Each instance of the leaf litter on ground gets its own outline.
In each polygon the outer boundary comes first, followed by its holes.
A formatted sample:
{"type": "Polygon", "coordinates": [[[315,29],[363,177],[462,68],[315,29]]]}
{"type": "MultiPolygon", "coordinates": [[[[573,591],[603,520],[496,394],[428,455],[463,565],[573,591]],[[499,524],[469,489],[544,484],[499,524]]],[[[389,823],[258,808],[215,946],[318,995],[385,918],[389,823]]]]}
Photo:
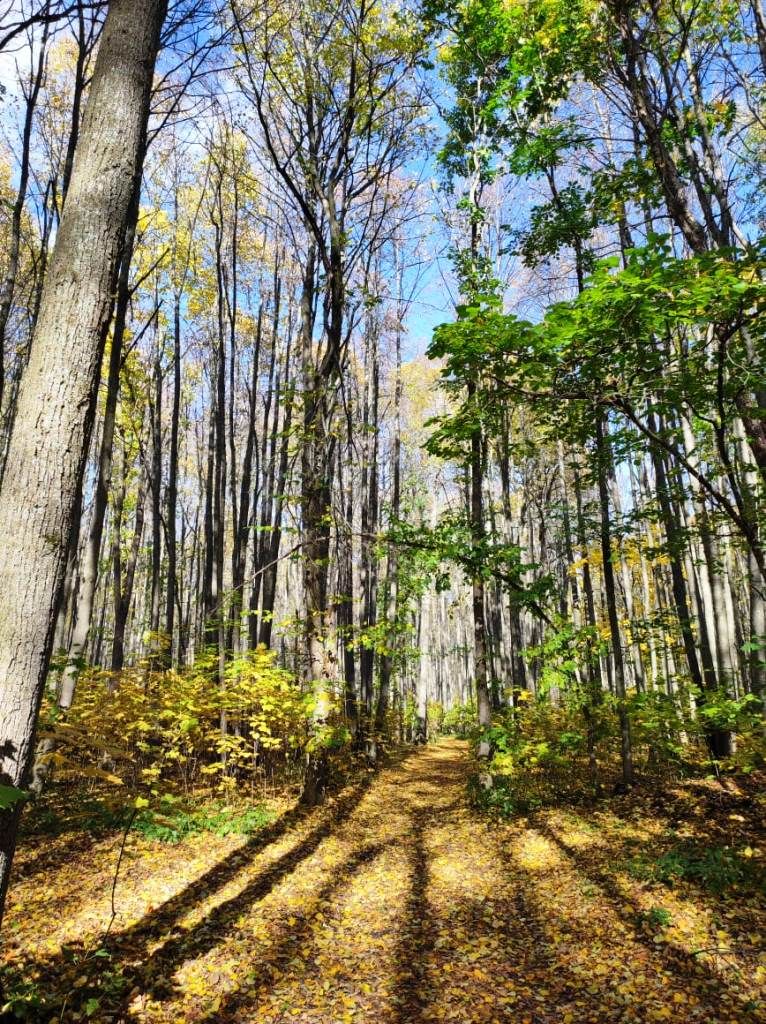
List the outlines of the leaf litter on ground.
{"type": "Polygon", "coordinates": [[[119,834],[114,831],[32,836],[21,852],[5,925],[3,964],[6,994],[13,989],[15,1019],[174,1024],[253,1022],[264,1024],[424,1024],[428,1022],[548,1024],[639,1024],[669,1020],[703,1024],[748,1024],[766,1020],[766,987],[763,801],[757,796],[718,783],[683,783],[658,802],[641,791],[587,808],[551,808],[503,823],[480,814],[468,803],[466,783],[471,766],[464,743],[445,741],[397,756],[366,785],[352,785],[315,812],[286,807],[270,825],[260,819],[248,833],[190,830],[169,844],[149,828],[129,834],[117,894],[117,918],[104,941],[119,834]]]}

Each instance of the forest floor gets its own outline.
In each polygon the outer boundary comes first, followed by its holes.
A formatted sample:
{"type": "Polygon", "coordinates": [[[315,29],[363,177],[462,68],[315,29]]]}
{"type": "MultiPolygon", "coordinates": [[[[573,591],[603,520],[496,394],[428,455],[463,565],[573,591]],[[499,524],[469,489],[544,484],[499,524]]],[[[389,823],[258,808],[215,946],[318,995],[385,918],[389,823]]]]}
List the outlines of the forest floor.
{"type": "Polygon", "coordinates": [[[150,1022],[294,1022],[298,1024],[420,1024],[426,1022],[545,1024],[673,1021],[739,1024],[766,1020],[766,914],[762,888],[709,892],[692,870],[670,887],[650,870],[697,842],[715,850],[727,831],[731,845],[762,866],[763,803],[717,783],[678,787],[659,802],[631,797],[616,798],[589,809],[554,809],[502,823],[478,815],[467,803],[468,748],[457,740],[444,741],[394,758],[368,785],[349,789],[313,813],[290,812],[252,838],[197,836],[171,846],[130,833],[116,896],[117,916],[107,939],[101,935],[110,918],[110,888],[121,837],[71,833],[21,849],[6,922],[3,962],[39,994],[59,999],[57,1009],[39,1019],[150,1022]]]}

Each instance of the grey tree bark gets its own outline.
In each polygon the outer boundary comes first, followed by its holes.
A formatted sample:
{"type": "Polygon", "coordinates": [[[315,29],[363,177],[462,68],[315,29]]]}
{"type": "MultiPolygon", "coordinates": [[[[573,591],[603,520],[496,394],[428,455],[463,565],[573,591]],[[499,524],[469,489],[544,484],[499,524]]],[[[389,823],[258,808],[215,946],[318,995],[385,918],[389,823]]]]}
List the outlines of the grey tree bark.
{"type": "MultiPolygon", "coordinates": [[[[165,0],[112,0],[103,32],[68,195],[44,291],[29,363],[22,383],[0,500],[0,591],[3,595],[0,641],[0,784],[18,788],[25,786],[33,757],[36,720],[46,677],[63,581],[71,519],[81,485],[92,425],[103,350],[134,183],[140,171],[140,149],[148,115],[151,84],[166,7],[165,0]]],[[[0,812],[0,915],[6,892],[17,834],[20,802],[0,812]]]]}
{"type": "Polygon", "coordinates": [[[600,514],[600,534],[604,583],[612,648],[615,684],[621,740],[622,783],[628,787],[633,781],[633,758],[630,720],[626,704],[626,690],[622,642],[617,611],[612,545],[608,488],[608,461],[611,456],[608,438],[602,414],[598,410],[596,420],[596,442],[599,461],[598,483],[600,514]]]}
{"type": "Polygon", "coordinates": [[[77,676],[83,660],[92,620],[98,579],[99,560],[112,473],[113,453],[124,336],[130,295],[129,277],[139,210],[140,180],[136,179],[118,278],[118,293],[106,385],[106,394],[94,505],[91,523],[83,554],[81,575],[75,601],[73,627],[66,667],[59,688],[59,703],[61,708],[68,709],[73,702],[77,676]]]}

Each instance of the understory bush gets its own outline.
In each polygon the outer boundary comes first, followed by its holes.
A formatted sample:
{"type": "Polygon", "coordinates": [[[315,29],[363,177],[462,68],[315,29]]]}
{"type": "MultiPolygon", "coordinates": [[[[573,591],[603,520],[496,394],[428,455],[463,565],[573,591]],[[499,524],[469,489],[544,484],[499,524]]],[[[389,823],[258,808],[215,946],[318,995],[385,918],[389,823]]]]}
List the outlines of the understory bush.
{"type": "Polygon", "coordinates": [[[466,703],[456,704],[443,712],[442,721],[442,732],[447,735],[452,735],[464,739],[472,737],[477,730],[476,723],[477,715],[475,702],[471,701],[466,703]]]}
{"type": "Polygon", "coordinates": [[[206,807],[190,809],[169,804],[166,797],[159,811],[146,809],[136,815],[132,828],[147,838],[173,844],[191,836],[208,833],[221,837],[232,835],[253,835],[274,821],[274,813],[257,805],[243,808],[221,807],[206,807]]]}
{"type": "Polygon", "coordinates": [[[646,854],[633,858],[627,865],[628,873],[638,880],[658,882],[670,886],[682,881],[691,881],[712,892],[719,895],[730,889],[746,891],[766,890],[766,878],[759,860],[752,858],[753,851],[747,848],[743,851],[724,846],[705,846],[692,842],[686,842],[675,846],[656,856],[646,854]]]}
{"type": "Polygon", "coordinates": [[[75,702],[66,715],[61,714],[52,698],[44,710],[42,739],[50,742],[46,757],[54,764],[57,777],[92,778],[135,787],[169,782],[185,793],[202,783],[227,789],[297,767],[307,742],[313,699],[302,691],[290,674],[276,665],[273,653],[261,647],[229,662],[222,683],[217,680],[213,656],[202,657],[191,668],[153,671],[145,667],[129,668],[117,674],[97,669],[84,670],[79,677],[75,702]]]}
{"type": "Polygon", "coordinates": [[[269,825],[276,817],[272,810],[259,804],[237,802],[226,804],[213,800],[200,803],[199,798],[187,800],[167,792],[158,796],[151,807],[136,808],[136,804],[125,798],[121,789],[104,787],[98,799],[79,796],[75,805],[54,796],[34,806],[24,825],[27,834],[41,836],[57,836],[73,831],[100,834],[124,829],[130,824],[131,830],[153,840],[174,844],[188,837],[207,833],[222,837],[230,835],[253,835],[269,825]]]}
{"type": "MultiPolygon", "coordinates": [[[[522,812],[560,800],[577,798],[593,790],[592,766],[587,753],[587,738],[584,730],[567,707],[556,707],[543,700],[519,702],[517,707],[495,717],[488,735],[493,752],[487,771],[492,779],[492,786],[480,786],[483,801],[504,813],[522,812]]],[[[593,730],[596,741],[593,755],[604,757],[608,731],[607,716],[601,713],[594,717],[593,730]]]]}
{"type": "MultiPolygon", "coordinates": [[[[599,694],[598,702],[588,704],[578,687],[552,694],[516,693],[516,706],[495,713],[491,726],[485,733],[493,751],[489,763],[478,772],[473,794],[478,802],[508,815],[555,803],[583,801],[620,784],[620,740],[616,699],[609,693],[599,694]]],[[[668,779],[722,771],[749,771],[764,764],[766,745],[758,701],[750,694],[736,700],[725,694],[706,692],[703,699],[690,688],[680,688],[671,696],[659,690],[628,694],[626,703],[631,725],[634,763],[638,779],[652,777],[668,779]],[[734,740],[732,756],[713,764],[706,740],[710,728],[731,730],[734,740]]],[[[475,748],[481,735],[475,724],[475,707],[471,704],[452,707],[444,714],[444,730],[471,740],[475,748]]]]}

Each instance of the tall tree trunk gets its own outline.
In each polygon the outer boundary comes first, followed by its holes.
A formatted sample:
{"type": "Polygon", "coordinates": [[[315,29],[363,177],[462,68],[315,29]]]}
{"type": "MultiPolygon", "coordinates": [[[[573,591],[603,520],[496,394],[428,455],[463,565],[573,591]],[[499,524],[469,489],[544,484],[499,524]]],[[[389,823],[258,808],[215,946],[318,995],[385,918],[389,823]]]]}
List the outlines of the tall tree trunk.
{"type": "MultiPolygon", "coordinates": [[[[277,452],[279,437],[279,422],[282,394],[282,379],[289,380],[289,363],[291,342],[290,323],[284,365],[278,365],[279,325],[282,284],[279,275],[279,261],[276,263],[274,277],[274,304],[269,371],[269,383],[263,415],[263,424],[260,449],[255,445],[255,486],[253,490],[253,522],[258,524],[253,546],[249,622],[250,647],[254,648],[258,642],[259,628],[259,613],[261,593],[266,600],[266,577],[271,568],[270,563],[273,518],[276,514],[277,462],[277,452]]],[[[286,455],[286,443],[281,450],[286,455]]],[[[269,612],[274,611],[272,602],[269,612]]]]}
{"type": "Polygon", "coordinates": [[[139,479],[134,518],[134,527],[126,565],[122,567],[121,529],[125,492],[125,480],[123,479],[115,501],[114,530],[112,541],[112,565],[114,620],[114,629],[111,656],[111,671],[117,673],[123,669],[125,660],[125,643],[127,623],[134,589],[136,569],[143,537],[145,514],[145,501],[146,489],[143,471],[139,479]]]}
{"type": "MultiPolygon", "coordinates": [[[[697,692],[697,703],[704,703],[705,681],[700,665],[695,637],[693,633],[687,584],[682,565],[684,541],[682,531],[673,510],[663,455],[656,445],[652,445],[651,451],[655,474],[657,496],[668,546],[673,596],[680,628],[683,646],[692,684],[697,692]]],[[[723,730],[710,729],[706,735],[711,753],[715,756],[726,756],[730,750],[730,735],[723,730]]],[[[650,428],[655,431],[654,419],[650,416],[650,428]]]]}
{"type": "MultiPolygon", "coordinates": [[[[112,300],[136,177],[141,173],[140,158],[148,114],[151,83],[165,11],[165,0],[112,0],[103,32],[69,192],[47,278],[29,362],[20,391],[17,412],[0,499],[0,536],[15,538],[0,549],[0,590],[6,603],[0,623],[0,691],[2,698],[0,745],[0,783],[23,789],[31,768],[36,720],[48,667],[64,573],[71,520],[81,485],[94,416],[98,380],[112,300]]],[[[4,902],[16,840],[21,804],[0,812],[0,914],[4,902]]]]}
{"type": "MultiPolygon", "coordinates": [[[[366,389],[363,422],[364,437],[362,477],[361,542],[362,604],[360,623],[361,631],[374,631],[377,620],[378,562],[376,539],[379,521],[378,438],[379,389],[378,324],[374,311],[370,311],[368,319],[366,345],[366,389]]],[[[377,746],[375,734],[374,670],[375,664],[375,645],[370,637],[367,643],[362,643],[360,654],[360,682],[367,732],[367,756],[373,763],[377,758],[377,746]]]]}
{"type": "MultiPolygon", "coordinates": [[[[164,629],[167,645],[167,665],[173,664],[174,654],[175,615],[178,598],[177,538],[179,442],[181,391],[181,293],[179,289],[174,293],[173,312],[173,378],[171,403],[168,469],[168,480],[166,494],[166,538],[167,570],[164,629]]],[[[176,226],[177,222],[177,201],[176,197],[176,226]]]]}
{"type": "Polygon", "coordinates": [[[66,667],[59,688],[59,707],[67,710],[73,702],[77,675],[83,659],[90,629],[98,577],[98,568],[112,472],[113,452],[124,335],[130,295],[129,279],[139,210],[140,180],[137,180],[132,199],[124,249],[120,266],[117,297],[106,385],[106,392],[96,484],[90,527],[83,554],[74,613],[74,620],[66,667]]]}
{"type": "MultiPolygon", "coordinates": [[[[397,546],[391,543],[388,552],[385,611],[387,620],[387,633],[380,666],[380,689],[376,712],[376,728],[378,732],[382,731],[390,702],[394,645],[398,642],[399,610],[399,564],[397,546]]],[[[403,313],[400,305],[397,315],[397,324],[395,340],[394,426],[391,474],[392,480],[391,489],[390,520],[396,524],[400,516],[401,496],[401,409],[403,394],[402,361],[402,330],[403,313]]],[[[401,271],[399,289],[401,296],[401,271]]]]}
{"type": "Polygon", "coordinates": [[[629,786],[633,781],[633,759],[630,720],[626,703],[626,690],[622,641],[618,620],[611,534],[608,481],[609,465],[611,454],[604,427],[603,415],[599,409],[596,414],[596,438],[598,458],[598,485],[600,508],[600,530],[604,585],[611,639],[614,670],[614,681],[620,727],[622,779],[624,785],[629,786]]]}
{"type": "MultiPolygon", "coordinates": [[[[477,571],[472,581],[473,632],[474,640],[474,674],[479,728],[482,732],[478,749],[479,757],[487,759],[491,753],[490,743],[486,733],[491,725],[491,705],[488,681],[487,646],[487,636],[484,577],[477,571]]],[[[483,499],[484,467],[482,429],[478,426],[472,431],[471,440],[470,473],[470,523],[473,544],[480,550],[485,534],[483,499]]],[[[468,384],[469,401],[476,401],[476,388],[473,383],[468,384]]]]}
{"type": "Polygon", "coordinates": [[[81,122],[82,103],[86,85],[86,65],[93,46],[93,37],[91,32],[90,40],[86,31],[85,18],[82,4],[79,4],[77,14],[77,54],[72,95],[71,117],[62,177],[61,190],[62,200],[65,201],[71,179],[81,122]]]}
{"type": "MultiPolygon", "coordinates": [[[[163,463],[162,414],[164,373],[162,363],[162,334],[158,314],[155,319],[153,373],[154,398],[150,405],[150,417],[152,430],[150,482],[152,521],[150,596],[150,631],[151,663],[155,668],[166,661],[165,639],[160,636],[160,624],[162,581],[161,577],[162,561],[162,475],[163,463]]],[[[156,303],[155,308],[159,310],[159,297],[155,295],[156,303]]]]}
{"type": "Polygon", "coordinates": [[[576,506],[577,536],[582,566],[582,585],[585,598],[585,619],[589,632],[587,647],[587,690],[584,696],[583,707],[583,715],[586,727],[586,739],[591,776],[594,791],[598,792],[600,788],[596,747],[597,736],[596,729],[596,709],[603,699],[603,679],[599,654],[596,648],[596,636],[597,624],[594,591],[591,570],[584,512],[581,482],[578,470],[575,465],[573,478],[576,506]]]}
{"type": "MultiPolygon", "coordinates": [[[[281,433],[282,437],[273,508],[273,518],[269,521],[268,543],[263,567],[261,571],[263,575],[262,585],[263,593],[258,638],[258,642],[268,647],[271,641],[278,569],[278,562],[281,543],[282,521],[289,466],[289,443],[292,427],[293,405],[291,371],[291,334],[288,338],[285,356],[282,391],[285,396],[280,400],[284,410],[281,433]]],[[[275,409],[273,432],[271,444],[271,458],[273,464],[276,459],[276,446],[278,430],[278,405],[275,409]]],[[[281,399],[279,389],[275,400],[281,399]]]]}
{"type": "Polygon", "coordinates": [[[748,595],[750,658],[750,691],[760,698],[763,705],[766,694],[766,585],[753,555],[749,551],[748,558],[748,595]]]}
{"type": "Polygon", "coordinates": [[[202,573],[201,598],[201,615],[204,643],[210,645],[215,642],[216,636],[214,625],[215,606],[216,600],[214,594],[215,552],[214,510],[215,502],[216,472],[216,378],[217,370],[213,367],[210,385],[210,408],[207,425],[205,485],[205,500],[203,520],[203,547],[204,551],[202,573]]]}
{"type": "MultiPolygon", "coordinates": [[[[218,178],[216,196],[216,209],[212,216],[215,232],[215,253],[217,284],[217,328],[214,467],[213,473],[213,566],[212,610],[214,618],[209,627],[217,652],[217,678],[219,687],[223,688],[225,683],[226,637],[226,622],[224,594],[226,488],[227,480],[227,439],[226,372],[227,346],[226,313],[228,301],[223,255],[224,234],[225,230],[222,177],[218,178]]],[[[221,709],[220,726],[223,736],[229,731],[226,710],[221,709]]]]}
{"type": "MultiPolygon", "coordinates": [[[[259,367],[263,320],[263,308],[261,304],[258,313],[253,351],[247,429],[242,466],[240,492],[234,528],[232,551],[232,598],[231,621],[231,648],[235,653],[242,648],[242,636],[250,637],[250,630],[242,631],[242,617],[248,537],[251,522],[250,505],[252,493],[253,460],[256,447],[256,435],[259,367]]],[[[259,539],[257,533],[253,540],[253,546],[257,550],[259,539]]],[[[235,458],[235,448],[232,441],[231,450],[231,460],[235,458]]],[[[264,434],[267,425],[264,421],[264,434]]]]}
{"type": "Polygon", "coordinates": [[[344,510],[342,528],[337,533],[336,541],[338,576],[336,607],[336,617],[340,647],[342,651],[344,688],[344,711],[354,740],[359,744],[367,734],[368,724],[364,705],[360,700],[357,691],[354,622],[354,553],[353,536],[354,514],[354,488],[353,443],[354,423],[351,407],[349,403],[345,449],[339,447],[338,460],[337,483],[339,498],[344,510]],[[344,460],[348,470],[348,479],[344,467],[344,460]]]}
{"type": "MultiPolygon", "coordinates": [[[[646,683],[641,646],[636,636],[633,593],[634,589],[633,574],[628,559],[620,553],[619,564],[625,609],[630,635],[630,644],[632,655],[629,664],[637,692],[643,692],[646,688],[646,683]]],[[[619,519],[622,514],[622,505],[619,486],[613,460],[611,460],[608,468],[610,489],[615,513],[619,519]]]]}
{"type": "Polygon", "coordinates": [[[303,576],[305,603],[305,629],[308,681],[314,693],[313,746],[307,760],[302,801],[309,806],[323,802],[327,783],[327,757],[324,734],[331,707],[331,691],[336,673],[328,642],[329,624],[327,604],[328,559],[330,550],[332,475],[336,441],[332,434],[331,423],[336,390],[342,374],[341,359],[344,305],[343,262],[342,239],[336,236],[338,225],[333,222],[326,302],[327,312],[327,339],[324,357],[317,368],[313,344],[312,313],[313,289],[305,290],[315,279],[314,264],[316,257],[312,246],[306,270],[302,319],[303,405],[303,442],[301,456],[301,505],[304,540],[303,576]]]}

